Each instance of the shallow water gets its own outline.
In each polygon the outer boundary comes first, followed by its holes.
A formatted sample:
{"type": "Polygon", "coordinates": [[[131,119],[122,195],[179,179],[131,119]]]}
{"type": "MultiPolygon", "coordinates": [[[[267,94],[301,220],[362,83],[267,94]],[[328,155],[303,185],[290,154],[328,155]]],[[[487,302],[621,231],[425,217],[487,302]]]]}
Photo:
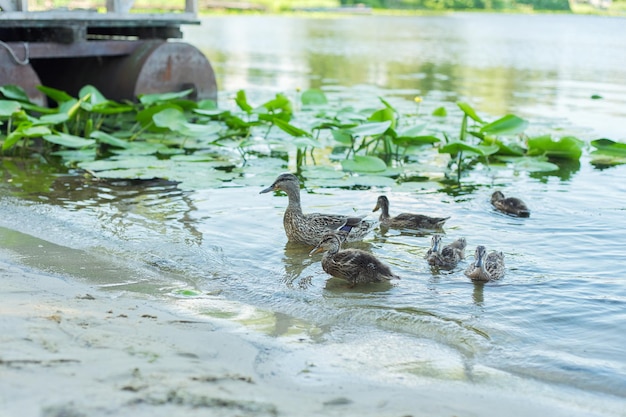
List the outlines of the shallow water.
{"type": "MultiPolygon", "coordinates": [[[[132,291],[169,301],[200,314],[230,318],[250,328],[304,346],[302,354],[319,369],[301,376],[321,375],[329,381],[335,364],[367,377],[413,383],[427,379],[510,387],[520,395],[561,398],[599,414],[621,415],[626,391],[626,267],[624,260],[626,193],[624,165],[602,170],[593,167],[586,156],[579,163],[552,174],[529,174],[480,166],[464,179],[461,189],[424,183],[424,187],[368,189],[323,188],[308,180],[301,194],[305,211],[370,214],[380,193],[390,196],[391,213],[407,212],[451,216],[445,227],[444,241],[467,237],[469,258],[452,271],[432,271],[423,259],[431,236],[399,231],[373,232],[361,246],[391,265],[402,280],[390,284],[351,288],[322,272],[319,256],[308,257],[309,249],[287,244],[281,217],[287,204],[286,196],[258,193],[289,167],[283,160],[251,159],[241,178],[223,185],[190,190],[168,182],[94,181],[72,174],[52,174],[36,163],[18,164],[4,160],[0,190],[0,248],[17,261],[57,274],[76,277],[117,292],[132,291]],[[507,271],[502,281],[474,285],[463,274],[477,243],[505,253],[507,271]],[[525,198],[533,213],[527,220],[494,213],[488,200],[494,188],[525,198]]],[[[357,87],[349,91],[368,98],[374,91],[409,97],[421,94],[435,105],[451,102],[467,94],[486,112],[522,111],[528,118],[537,115],[551,127],[556,119],[585,138],[601,135],[624,140],[620,124],[626,110],[625,67],[616,53],[617,31],[626,31],[625,20],[570,16],[513,16],[455,15],[423,18],[357,17],[332,20],[254,16],[208,18],[202,27],[186,31],[189,41],[202,47],[214,63],[223,90],[251,89],[261,96],[299,87],[375,84],[376,89],[357,87]],[[375,19],[376,32],[363,31],[365,19],[375,19]],[[583,27],[595,29],[593,41],[581,36],[583,27]],[[590,100],[590,94],[607,95],[604,100],[590,100]],[[587,117],[577,118],[583,106],[587,117]]],[[[297,354],[270,364],[287,367],[297,354]]]]}

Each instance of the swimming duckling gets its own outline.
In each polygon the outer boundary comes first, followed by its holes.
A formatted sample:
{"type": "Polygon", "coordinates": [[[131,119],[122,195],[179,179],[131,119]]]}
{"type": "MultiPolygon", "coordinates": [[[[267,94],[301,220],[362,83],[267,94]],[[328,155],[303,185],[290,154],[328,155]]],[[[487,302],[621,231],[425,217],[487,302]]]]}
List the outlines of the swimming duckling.
{"type": "Polygon", "coordinates": [[[380,209],[381,213],[379,219],[382,227],[401,229],[440,229],[449,217],[432,217],[420,214],[406,213],[397,214],[397,216],[391,217],[389,213],[389,201],[387,197],[382,195],[377,198],[377,203],[373,210],[374,212],[380,209]]]}
{"type": "Polygon", "coordinates": [[[518,198],[512,197],[505,198],[503,193],[499,191],[495,191],[491,197],[491,204],[498,210],[502,212],[513,216],[522,217],[529,217],[530,211],[526,205],[522,200],[518,198]]]}
{"type": "Polygon", "coordinates": [[[488,255],[485,247],[481,245],[476,247],[475,254],[475,261],[467,267],[464,274],[474,281],[483,281],[483,282],[500,279],[505,274],[504,256],[502,252],[491,251],[488,255]]]}
{"type": "Polygon", "coordinates": [[[259,193],[266,193],[271,191],[282,190],[287,194],[289,202],[284,214],[283,221],[284,229],[289,241],[313,246],[317,245],[324,234],[341,228],[346,241],[351,242],[362,240],[365,235],[372,229],[375,223],[365,220],[361,217],[353,217],[342,215],[315,213],[304,214],[301,207],[300,196],[300,182],[295,175],[287,173],[278,176],[272,185],[264,189],[259,193]]]}
{"type": "Polygon", "coordinates": [[[450,269],[455,268],[459,261],[465,257],[466,239],[462,237],[440,249],[441,241],[441,235],[434,235],[431,240],[431,248],[427,251],[426,258],[430,265],[444,269],[450,269]]]}
{"type": "Polygon", "coordinates": [[[341,250],[342,238],[336,233],[327,233],[322,238],[315,248],[310,252],[310,256],[316,253],[326,251],[323,256],[321,261],[323,270],[332,276],[346,280],[352,287],[358,284],[380,282],[385,282],[395,279],[400,279],[400,277],[394,274],[388,266],[371,254],[362,250],[353,248],[341,250]]]}

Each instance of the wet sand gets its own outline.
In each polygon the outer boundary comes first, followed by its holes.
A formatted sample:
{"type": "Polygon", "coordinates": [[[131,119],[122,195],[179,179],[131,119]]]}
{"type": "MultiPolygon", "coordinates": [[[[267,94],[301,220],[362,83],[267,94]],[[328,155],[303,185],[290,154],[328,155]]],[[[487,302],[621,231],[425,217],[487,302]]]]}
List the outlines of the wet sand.
{"type": "Polygon", "coordinates": [[[607,415],[550,397],[526,399],[509,390],[486,390],[477,385],[426,379],[410,384],[392,380],[374,380],[355,375],[335,365],[326,367],[321,362],[308,378],[302,378],[302,370],[307,368],[307,353],[316,350],[315,344],[298,353],[276,339],[252,332],[225,320],[199,318],[170,308],[160,300],[144,298],[130,294],[113,294],[91,285],[30,270],[0,256],[0,416],[5,417],[148,416],[432,416],[522,416],[543,415],[558,416],[607,415]]]}

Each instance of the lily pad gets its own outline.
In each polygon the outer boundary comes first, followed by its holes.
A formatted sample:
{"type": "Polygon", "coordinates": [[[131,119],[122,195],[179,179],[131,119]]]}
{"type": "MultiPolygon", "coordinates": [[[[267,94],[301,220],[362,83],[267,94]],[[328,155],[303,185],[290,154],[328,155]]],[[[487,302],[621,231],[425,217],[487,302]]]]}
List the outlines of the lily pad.
{"type": "Polygon", "coordinates": [[[391,121],[386,121],[382,122],[375,122],[365,123],[349,129],[348,130],[352,135],[357,136],[373,136],[382,134],[386,132],[391,125],[391,121]]]}
{"type": "Polygon", "coordinates": [[[43,137],[46,141],[69,148],[80,148],[89,146],[93,145],[97,142],[91,139],[87,139],[73,135],[59,132],[54,134],[44,135],[43,137]]]}
{"type": "Polygon", "coordinates": [[[457,106],[469,117],[476,121],[477,122],[482,124],[485,123],[476,113],[474,109],[467,103],[463,102],[457,102],[457,106]]]}
{"type": "Polygon", "coordinates": [[[301,98],[301,103],[304,105],[327,105],[328,101],[325,94],[321,90],[317,89],[308,89],[302,93],[301,98]]]}
{"type": "Polygon", "coordinates": [[[495,121],[485,125],[480,130],[481,133],[493,135],[513,135],[521,133],[528,127],[529,122],[515,115],[509,114],[495,121]]]}
{"type": "Polygon", "coordinates": [[[566,136],[554,141],[550,135],[544,135],[528,139],[528,144],[529,148],[528,153],[530,156],[543,155],[553,158],[576,160],[580,159],[584,142],[577,138],[570,136],[566,136]]]}
{"type": "Polygon", "coordinates": [[[499,151],[499,146],[495,145],[490,145],[486,146],[482,145],[471,145],[465,142],[459,141],[452,141],[439,149],[439,153],[447,153],[453,155],[457,155],[460,151],[470,152],[478,155],[485,156],[494,154],[499,151]]]}
{"type": "Polygon", "coordinates": [[[15,113],[19,111],[20,111],[21,107],[20,103],[16,101],[6,100],[0,100],[0,117],[9,117],[15,113]]]}

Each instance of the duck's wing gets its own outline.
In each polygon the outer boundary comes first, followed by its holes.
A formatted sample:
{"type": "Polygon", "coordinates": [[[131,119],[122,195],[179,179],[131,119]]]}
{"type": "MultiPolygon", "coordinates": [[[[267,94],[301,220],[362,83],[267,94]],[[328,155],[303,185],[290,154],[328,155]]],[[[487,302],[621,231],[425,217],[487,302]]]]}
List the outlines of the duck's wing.
{"type": "Polygon", "coordinates": [[[425,215],[410,213],[401,213],[391,219],[393,224],[402,224],[406,227],[423,228],[430,228],[441,227],[450,217],[433,217],[425,215]]]}

